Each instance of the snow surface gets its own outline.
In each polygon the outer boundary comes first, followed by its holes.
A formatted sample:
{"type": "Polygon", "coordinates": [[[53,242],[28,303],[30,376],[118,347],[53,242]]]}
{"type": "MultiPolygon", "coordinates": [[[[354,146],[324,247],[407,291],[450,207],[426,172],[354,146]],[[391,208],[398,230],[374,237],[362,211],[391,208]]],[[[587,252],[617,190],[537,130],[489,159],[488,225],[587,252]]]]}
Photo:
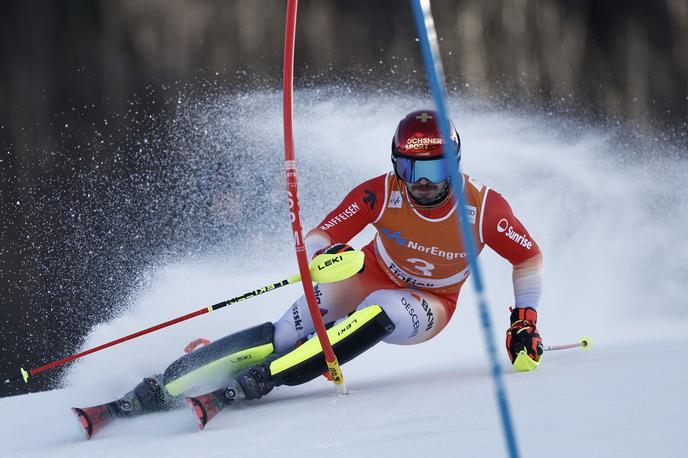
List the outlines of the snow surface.
{"type": "MultiPolygon", "coordinates": [[[[522,457],[683,457],[688,399],[688,327],[686,299],[688,245],[684,237],[688,208],[685,186],[688,167],[684,160],[620,160],[624,151],[612,134],[561,120],[464,105],[455,100],[451,109],[462,136],[464,170],[505,195],[545,253],[546,280],[539,325],[546,345],[569,343],[589,335],[593,341],[592,351],[570,350],[545,354],[541,368],[525,375],[512,372],[502,345],[512,296],[509,265],[487,250],[481,255],[498,346],[522,457]]],[[[267,294],[85,358],[73,366],[61,390],[1,399],[0,456],[42,457],[255,456],[303,457],[456,456],[506,456],[505,448],[472,287],[464,288],[457,313],[446,329],[432,341],[416,346],[379,345],[342,368],[351,394],[340,397],[323,377],[298,387],[281,387],[262,400],[220,414],[201,433],[188,409],[114,423],[87,442],[68,408],[104,403],[128,391],[144,376],[160,371],[180,355],[185,344],[197,337],[217,338],[247,326],[277,318],[301,292],[296,285],[267,294]]],[[[388,170],[389,138],[400,115],[418,107],[418,100],[391,96],[356,97],[301,92],[297,98],[297,142],[303,195],[312,196],[319,185],[337,183],[316,202],[303,200],[305,227],[313,224],[356,183],[388,170]]],[[[205,256],[159,265],[147,273],[147,287],[131,292],[128,309],[111,322],[93,328],[84,349],[289,276],[295,271],[288,222],[275,220],[283,235],[271,241],[269,253],[260,252],[260,242],[246,251],[222,242],[205,256]]],[[[268,95],[256,113],[272,127],[255,134],[264,140],[281,131],[277,95],[268,95]]],[[[256,158],[255,168],[282,158],[278,149],[256,158]]],[[[370,230],[353,240],[359,247],[372,236],[370,230]]]]}

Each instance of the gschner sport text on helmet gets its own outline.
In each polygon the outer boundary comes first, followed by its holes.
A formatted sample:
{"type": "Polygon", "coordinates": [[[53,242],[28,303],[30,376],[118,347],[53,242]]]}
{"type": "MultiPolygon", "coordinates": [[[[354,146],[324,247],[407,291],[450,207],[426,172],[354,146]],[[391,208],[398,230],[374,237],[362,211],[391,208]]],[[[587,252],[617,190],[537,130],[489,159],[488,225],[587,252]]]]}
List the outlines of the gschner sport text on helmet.
{"type": "MultiPolygon", "coordinates": [[[[414,183],[423,178],[435,183],[439,183],[449,179],[451,175],[442,159],[444,142],[442,136],[437,113],[432,110],[420,110],[409,113],[399,123],[392,141],[392,151],[391,158],[395,172],[399,178],[407,182],[414,183]]],[[[461,157],[460,139],[455,127],[450,120],[452,146],[456,153],[458,162],[461,157]]]]}

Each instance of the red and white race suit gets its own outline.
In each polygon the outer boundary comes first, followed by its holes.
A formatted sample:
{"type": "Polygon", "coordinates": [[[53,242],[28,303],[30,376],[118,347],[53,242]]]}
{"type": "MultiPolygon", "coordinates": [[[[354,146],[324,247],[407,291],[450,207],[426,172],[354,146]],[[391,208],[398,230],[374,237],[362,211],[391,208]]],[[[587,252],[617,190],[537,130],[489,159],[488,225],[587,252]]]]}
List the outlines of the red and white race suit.
{"type": "MultiPolygon", "coordinates": [[[[391,343],[410,344],[422,342],[434,336],[447,324],[455,309],[459,292],[470,272],[467,251],[457,226],[459,215],[455,200],[450,196],[442,205],[429,209],[414,204],[403,183],[392,172],[361,183],[305,237],[309,255],[334,242],[346,243],[371,223],[377,231],[374,239],[363,248],[365,255],[365,268],[363,272],[341,282],[317,285],[316,294],[324,321],[331,322],[344,317],[355,310],[370,305],[380,305],[397,327],[384,341],[391,343]]],[[[514,265],[514,288],[517,307],[536,307],[541,293],[541,256],[539,247],[500,194],[466,175],[462,176],[469,222],[479,253],[486,244],[514,265]]],[[[312,332],[314,328],[305,300],[301,297],[276,324],[275,344],[278,350],[285,349],[312,332]]]]}

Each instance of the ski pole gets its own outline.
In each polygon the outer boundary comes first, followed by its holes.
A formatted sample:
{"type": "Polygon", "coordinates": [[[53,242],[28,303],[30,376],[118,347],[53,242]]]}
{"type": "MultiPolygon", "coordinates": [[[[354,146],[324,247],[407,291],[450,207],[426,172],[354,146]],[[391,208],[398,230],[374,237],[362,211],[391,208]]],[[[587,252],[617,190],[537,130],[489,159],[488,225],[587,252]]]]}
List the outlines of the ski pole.
{"type": "MultiPolygon", "coordinates": [[[[20,374],[7,379],[4,383],[16,382],[23,379],[27,384],[30,377],[46,370],[66,363],[121,343],[201,315],[215,311],[224,307],[300,281],[302,275],[296,274],[283,280],[246,293],[216,304],[202,308],[196,311],[150,327],[71,356],[55,361],[34,369],[28,370],[20,367],[20,374]]],[[[309,267],[310,274],[313,281],[320,283],[328,283],[343,280],[350,277],[359,272],[363,265],[364,259],[364,253],[360,251],[350,251],[336,254],[322,254],[314,258],[309,267]]]]}
{"type": "Polygon", "coordinates": [[[579,348],[579,347],[585,351],[589,350],[591,347],[591,339],[588,337],[583,337],[576,343],[567,344],[551,346],[545,346],[543,351],[554,351],[570,349],[575,348],[579,348]]]}

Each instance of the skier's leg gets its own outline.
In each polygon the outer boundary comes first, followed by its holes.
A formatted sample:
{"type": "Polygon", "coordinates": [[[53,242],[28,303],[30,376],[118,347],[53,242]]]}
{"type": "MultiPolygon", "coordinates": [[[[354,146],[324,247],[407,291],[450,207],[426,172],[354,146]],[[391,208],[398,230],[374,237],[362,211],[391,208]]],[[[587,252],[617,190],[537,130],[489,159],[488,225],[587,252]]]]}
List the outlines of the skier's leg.
{"type": "MultiPolygon", "coordinates": [[[[363,271],[343,281],[315,285],[315,294],[319,309],[324,323],[330,324],[352,313],[361,302],[365,298],[375,290],[394,287],[393,283],[380,268],[371,249],[365,248],[365,266],[363,271]]],[[[284,353],[293,349],[297,343],[302,341],[312,334],[315,329],[305,296],[301,296],[292,306],[288,308],[280,319],[274,323],[275,328],[274,346],[277,353],[284,353]]]]}
{"type": "MultiPolygon", "coordinates": [[[[182,357],[169,366],[165,375],[146,379],[116,403],[119,415],[132,415],[137,413],[163,410],[179,406],[178,395],[201,383],[208,383],[211,378],[222,384],[235,373],[233,391],[240,391],[248,399],[260,398],[275,386],[301,384],[313,379],[327,370],[319,340],[312,338],[299,347],[282,355],[274,352],[272,323],[266,323],[226,337],[182,357]]],[[[362,301],[355,313],[334,325],[328,332],[340,364],[344,364],[380,341],[396,344],[416,344],[430,339],[445,327],[453,309],[446,298],[422,291],[405,289],[399,290],[386,289],[372,292],[362,301]]],[[[328,299],[328,305],[330,298],[345,296],[346,288],[332,288],[332,283],[320,297],[328,299]]],[[[326,316],[334,317],[345,313],[346,309],[331,306],[326,316]]],[[[282,318],[292,330],[295,322],[293,313],[282,318]]],[[[308,330],[314,327],[309,319],[308,330]]],[[[354,285],[361,291],[361,285],[354,285]]]]}
{"type": "MultiPolygon", "coordinates": [[[[382,340],[389,343],[402,344],[420,343],[431,338],[445,327],[454,309],[453,305],[446,297],[411,289],[398,289],[380,268],[371,251],[366,253],[365,271],[345,281],[317,286],[316,293],[324,320],[328,323],[351,314],[348,318],[336,323],[328,332],[339,361],[342,365],[382,340]]],[[[294,343],[303,339],[315,331],[304,298],[300,298],[275,325],[275,355],[293,349],[280,357],[270,357],[263,363],[244,370],[235,377],[240,386],[235,388],[246,391],[246,398],[261,397],[276,385],[294,385],[306,382],[318,376],[327,370],[319,340],[313,337],[295,350],[294,343]]]]}
{"type": "MultiPolygon", "coordinates": [[[[202,385],[210,387],[224,385],[235,374],[242,369],[252,366],[266,359],[275,360],[277,356],[288,352],[314,332],[314,326],[304,297],[300,297],[275,324],[267,323],[235,333],[213,342],[181,357],[170,365],[162,376],[153,377],[146,380],[156,380],[155,384],[141,382],[138,394],[151,402],[137,402],[134,391],[125,396],[128,405],[143,406],[142,412],[163,410],[178,405],[176,398],[192,389],[202,385]],[[145,387],[150,387],[151,393],[146,392],[145,387]],[[158,387],[162,388],[162,396],[158,392],[158,387]]],[[[350,314],[363,299],[376,289],[389,286],[389,280],[380,269],[371,253],[366,253],[366,267],[364,272],[342,282],[316,285],[316,296],[325,322],[333,322],[350,314]]],[[[323,368],[319,373],[324,372],[327,368],[323,368]]]]}
{"type": "Polygon", "coordinates": [[[274,332],[274,325],[270,322],[240,331],[217,340],[181,357],[168,366],[164,374],[163,381],[166,392],[173,396],[178,396],[187,391],[200,385],[221,386],[235,373],[244,368],[261,361],[274,352],[273,338],[274,332]]]}
{"type": "Polygon", "coordinates": [[[169,410],[183,405],[183,399],[180,395],[192,388],[202,385],[216,387],[224,385],[231,376],[242,369],[263,360],[273,352],[273,324],[268,322],[224,337],[183,356],[172,363],[164,373],[145,378],[132,390],[120,398],[102,406],[114,417],[128,417],[145,413],[169,410]]]}
{"type": "Polygon", "coordinates": [[[379,305],[385,312],[395,327],[394,332],[385,337],[384,342],[393,344],[404,345],[417,344],[428,340],[436,335],[446,326],[454,310],[454,304],[446,297],[423,291],[410,289],[391,289],[375,291],[363,300],[357,309],[362,309],[370,305],[379,305]]]}
{"type": "MultiPolygon", "coordinates": [[[[286,354],[269,358],[238,373],[226,388],[225,392],[226,402],[238,399],[258,399],[270,392],[274,386],[302,384],[323,374],[327,369],[319,339],[315,336],[286,354]]],[[[329,338],[340,364],[344,364],[378,343],[394,331],[394,325],[380,306],[373,305],[352,313],[349,317],[334,324],[327,332],[329,338]]]]}
{"type": "MultiPolygon", "coordinates": [[[[287,309],[281,318],[274,323],[275,329],[275,347],[277,352],[284,353],[294,348],[298,342],[302,341],[314,332],[315,328],[305,296],[302,296],[287,309]]],[[[336,282],[338,283],[319,284],[314,286],[315,295],[322,318],[324,323],[329,323],[345,316],[355,310],[356,306],[365,294],[357,299],[347,294],[347,286],[343,283],[357,283],[355,282],[336,282]]]]}
{"type": "MultiPolygon", "coordinates": [[[[451,316],[452,307],[447,298],[426,292],[408,289],[393,290],[392,289],[375,291],[367,296],[358,307],[357,311],[328,330],[328,334],[339,362],[343,365],[380,341],[388,343],[405,345],[421,343],[435,336],[445,327],[451,316]]],[[[235,378],[236,383],[232,387],[232,392],[242,391],[246,399],[260,398],[275,386],[284,385],[297,385],[308,381],[327,371],[318,337],[313,337],[303,345],[276,359],[270,357],[264,362],[241,371],[235,378]]]]}
{"type": "MultiPolygon", "coordinates": [[[[328,369],[318,337],[313,337],[290,352],[280,356],[271,356],[264,361],[241,371],[224,387],[202,396],[187,398],[201,428],[220,411],[237,400],[248,399],[259,399],[271,391],[275,385],[298,385],[317,377],[328,369]]],[[[380,306],[373,305],[352,313],[349,317],[334,324],[327,332],[339,362],[343,364],[357,356],[380,341],[394,330],[394,326],[380,306]]]]}
{"type": "MultiPolygon", "coordinates": [[[[164,410],[179,405],[180,395],[200,385],[222,385],[236,373],[235,380],[244,380],[249,396],[254,396],[257,391],[251,387],[251,377],[260,385],[273,385],[260,382],[262,368],[268,368],[267,376],[278,384],[294,385],[313,379],[327,370],[318,339],[312,339],[292,352],[297,343],[303,341],[314,332],[314,326],[304,297],[300,297],[285,313],[282,318],[273,324],[267,323],[232,334],[183,356],[171,364],[163,375],[147,378],[123,398],[135,413],[164,410]]],[[[366,254],[364,271],[344,281],[317,285],[315,291],[323,319],[328,324],[352,314],[361,301],[376,290],[395,286],[379,267],[372,251],[363,249],[366,254]]],[[[330,329],[330,338],[341,364],[348,361],[375,344],[391,332],[394,326],[384,312],[376,309],[375,314],[370,311],[356,313],[330,329]]]]}
{"type": "MultiPolygon", "coordinates": [[[[380,341],[396,344],[416,344],[431,339],[444,328],[450,319],[453,308],[447,298],[423,291],[407,289],[386,289],[372,292],[361,302],[356,311],[347,318],[336,323],[328,332],[332,344],[339,362],[343,365],[380,341]]],[[[275,386],[282,385],[297,385],[313,379],[327,370],[318,338],[314,337],[291,352],[276,359],[269,358],[258,370],[264,372],[267,368],[275,386]]],[[[238,374],[237,380],[242,381],[241,376],[250,372],[253,367],[238,374]]]]}
{"type": "MultiPolygon", "coordinates": [[[[157,384],[141,383],[142,389],[148,386],[157,393],[158,387],[162,388],[162,395],[142,392],[152,402],[134,402],[135,406],[142,406],[145,412],[161,410],[178,405],[175,398],[202,384],[209,387],[222,386],[235,374],[243,369],[254,365],[266,359],[273,360],[293,349],[297,343],[304,340],[314,332],[314,325],[304,297],[300,297],[275,324],[265,323],[222,338],[181,357],[170,365],[162,376],[155,377],[157,384]]],[[[376,261],[367,254],[365,271],[341,282],[316,285],[315,290],[323,318],[326,323],[345,317],[354,311],[359,303],[374,290],[380,287],[389,287],[389,280],[380,274],[376,261]],[[369,266],[370,261],[376,263],[369,266]]],[[[325,372],[326,366],[319,372],[312,375],[308,372],[305,381],[325,372]]],[[[289,375],[284,380],[292,380],[293,376],[289,375]]],[[[343,364],[342,356],[338,353],[338,357],[343,364]]]]}
{"type": "MultiPolygon", "coordinates": [[[[226,337],[194,351],[180,358],[169,366],[164,375],[164,388],[173,396],[177,396],[200,384],[212,385],[225,383],[231,376],[239,370],[257,363],[274,354],[283,354],[295,348],[298,342],[305,340],[315,329],[305,296],[301,296],[274,324],[266,323],[226,337]]],[[[315,294],[324,323],[331,323],[352,313],[360,302],[373,291],[382,287],[389,287],[390,280],[382,274],[374,258],[366,252],[365,271],[341,282],[315,285],[315,294]]]]}
{"type": "MultiPolygon", "coordinates": [[[[316,330],[304,295],[289,308],[277,322],[264,324],[226,337],[194,351],[180,358],[169,366],[164,375],[164,385],[169,394],[176,396],[202,383],[211,384],[209,380],[224,383],[237,371],[260,362],[274,354],[283,354],[295,348],[298,342],[303,341],[316,330]]],[[[352,313],[360,301],[381,285],[388,287],[389,280],[385,278],[383,283],[371,275],[367,276],[365,272],[340,282],[315,285],[315,293],[324,323],[331,323],[352,313]]]]}

